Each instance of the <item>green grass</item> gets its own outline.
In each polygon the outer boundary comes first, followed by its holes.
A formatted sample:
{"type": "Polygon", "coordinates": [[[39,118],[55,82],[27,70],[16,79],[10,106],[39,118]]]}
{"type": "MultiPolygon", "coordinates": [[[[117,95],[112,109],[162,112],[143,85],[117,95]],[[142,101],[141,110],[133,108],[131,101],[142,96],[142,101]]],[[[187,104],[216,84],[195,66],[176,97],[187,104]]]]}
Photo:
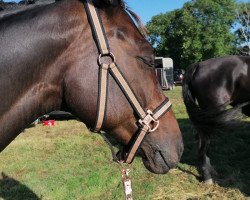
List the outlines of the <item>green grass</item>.
{"type": "MultiPolygon", "coordinates": [[[[73,120],[68,121],[56,121],[55,127],[45,127],[41,125],[28,129],[14,140],[0,155],[0,189],[0,199],[17,200],[34,200],[38,199],[49,200],[84,200],[107,199],[124,199],[122,185],[120,179],[120,174],[119,167],[111,161],[111,154],[108,146],[99,135],[90,133],[81,122],[73,120]]],[[[212,163],[219,174],[216,178],[218,183],[212,186],[208,186],[198,181],[196,143],[194,137],[195,133],[190,123],[181,98],[181,88],[177,87],[175,90],[166,92],[173,104],[173,108],[177,118],[184,137],[185,149],[181,162],[176,169],[171,170],[167,175],[156,175],[147,171],[143,165],[140,158],[136,158],[133,164],[131,173],[134,199],[138,200],[165,199],[173,200],[190,199],[188,200],[209,199],[247,199],[250,193],[250,160],[249,155],[250,145],[250,138],[247,134],[247,129],[222,135],[216,136],[212,139],[211,150],[211,155],[212,163]]]]}

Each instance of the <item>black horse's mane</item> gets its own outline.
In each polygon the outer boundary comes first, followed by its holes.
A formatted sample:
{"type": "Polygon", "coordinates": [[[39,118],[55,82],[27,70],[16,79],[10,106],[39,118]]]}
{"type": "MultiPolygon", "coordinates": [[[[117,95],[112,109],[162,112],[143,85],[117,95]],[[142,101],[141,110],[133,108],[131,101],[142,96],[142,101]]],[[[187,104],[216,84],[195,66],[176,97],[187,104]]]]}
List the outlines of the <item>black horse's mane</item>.
{"type": "Polygon", "coordinates": [[[31,9],[38,6],[45,5],[53,3],[58,0],[23,0],[18,3],[14,2],[5,2],[2,0],[0,0],[0,19],[7,16],[19,13],[20,12],[31,9]]]}
{"type": "MultiPolygon", "coordinates": [[[[2,0],[0,0],[0,19],[3,17],[21,12],[26,10],[31,9],[40,5],[45,5],[53,3],[61,0],[23,0],[18,3],[14,2],[5,2],[2,0]]],[[[123,0],[117,0],[118,4],[114,4],[117,6],[120,5],[125,11],[129,13],[129,15],[133,18],[142,34],[145,36],[147,36],[147,31],[141,20],[139,16],[128,7],[126,2],[123,0]]],[[[102,0],[94,0],[94,3],[101,7],[105,7],[110,6],[102,0]]],[[[113,2],[115,0],[109,0],[109,2],[113,2]]]]}

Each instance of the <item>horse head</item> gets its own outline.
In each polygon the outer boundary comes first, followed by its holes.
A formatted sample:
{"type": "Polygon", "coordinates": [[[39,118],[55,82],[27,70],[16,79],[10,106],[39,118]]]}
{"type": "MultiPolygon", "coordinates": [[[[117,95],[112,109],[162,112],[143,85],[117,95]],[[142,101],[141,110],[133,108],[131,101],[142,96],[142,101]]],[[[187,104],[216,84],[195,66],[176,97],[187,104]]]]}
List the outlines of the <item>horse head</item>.
{"type": "MultiPolygon", "coordinates": [[[[115,61],[120,68],[125,78],[133,90],[143,108],[153,110],[159,106],[166,98],[158,83],[153,65],[154,59],[153,49],[140,30],[144,30],[137,16],[131,11],[127,9],[123,1],[117,0],[96,1],[93,2],[99,10],[106,36],[112,53],[115,57],[115,61]],[[128,14],[128,12],[133,16],[140,26],[138,29],[134,22],[128,14]]],[[[85,55],[80,64],[68,70],[65,85],[67,85],[65,95],[66,102],[72,112],[81,118],[85,122],[88,127],[93,127],[97,116],[98,87],[99,67],[97,63],[98,51],[95,42],[98,43],[92,34],[87,23],[85,33],[79,39],[78,44],[80,49],[84,46],[84,51],[79,54],[85,55]],[[78,78],[72,79],[76,74],[78,78]],[[77,85],[77,90],[74,89],[77,85]]],[[[143,160],[144,165],[152,172],[159,173],[165,173],[179,162],[183,149],[182,136],[176,119],[171,109],[159,119],[159,127],[155,132],[147,134],[141,145],[139,152],[143,160]]],[[[108,89],[106,115],[103,123],[102,130],[111,134],[126,146],[120,156],[124,157],[126,153],[126,149],[130,147],[132,139],[136,137],[138,126],[138,117],[131,106],[115,80],[110,76],[108,82],[108,89]]],[[[104,62],[110,62],[109,58],[104,58],[104,62]]],[[[87,17],[84,15],[83,19],[86,24],[87,17]]]]}

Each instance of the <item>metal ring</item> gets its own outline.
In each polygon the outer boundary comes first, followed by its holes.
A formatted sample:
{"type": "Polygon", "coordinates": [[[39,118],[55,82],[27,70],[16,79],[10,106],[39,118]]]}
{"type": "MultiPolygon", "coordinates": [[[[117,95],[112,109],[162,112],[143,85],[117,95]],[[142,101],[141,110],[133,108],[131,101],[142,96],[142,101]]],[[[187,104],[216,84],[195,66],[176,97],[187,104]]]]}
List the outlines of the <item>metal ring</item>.
{"type": "Polygon", "coordinates": [[[159,124],[159,120],[155,121],[156,125],[153,129],[151,128],[149,129],[149,133],[154,132],[157,128],[158,130],[159,124]]]}
{"type": "MultiPolygon", "coordinates": [[[[113,53],[111,52],[107,53],[109,54],[99,54],[98,59],[98,64],[101,65],[103,64],[101,60],[103,57],[110,57],[112,59],[112,63],[116,62],[115,61],[115,57],[113,53]]],[[[110,62],[109,64],[111,64],[110,62]]]]}

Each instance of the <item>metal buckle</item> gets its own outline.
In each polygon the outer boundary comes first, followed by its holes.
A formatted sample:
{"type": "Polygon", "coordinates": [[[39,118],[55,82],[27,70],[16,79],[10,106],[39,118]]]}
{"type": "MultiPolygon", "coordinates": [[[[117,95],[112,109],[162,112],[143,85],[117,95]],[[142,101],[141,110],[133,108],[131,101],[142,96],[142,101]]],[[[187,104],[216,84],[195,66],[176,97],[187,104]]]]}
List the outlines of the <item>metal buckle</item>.
{"type": "Polygon", "coordinates": [[[108,65],[112,63],[115,63],[115,57],[113,53],[111,52],[107,53],[109,54],[99,54],[98,59],[98,63],[100,66],[105,63],[102,62],[102,58],[104,57],[108,57],[112,59],[111,60],[109,64],[106,65],[108,65]]]}
{"type": "Polygon", "coordinates": [[[139,122],[142,126],[146,125],[149,129],[148,132],[154,132],[159,126],[159,120],[154,119],[152,111],[148,110],[147,109],[147,114],[144,119],[140,119],[139,122]],[[152,121],[155,126],[153,127],[151,127],[151,125],[152,121]]]}

